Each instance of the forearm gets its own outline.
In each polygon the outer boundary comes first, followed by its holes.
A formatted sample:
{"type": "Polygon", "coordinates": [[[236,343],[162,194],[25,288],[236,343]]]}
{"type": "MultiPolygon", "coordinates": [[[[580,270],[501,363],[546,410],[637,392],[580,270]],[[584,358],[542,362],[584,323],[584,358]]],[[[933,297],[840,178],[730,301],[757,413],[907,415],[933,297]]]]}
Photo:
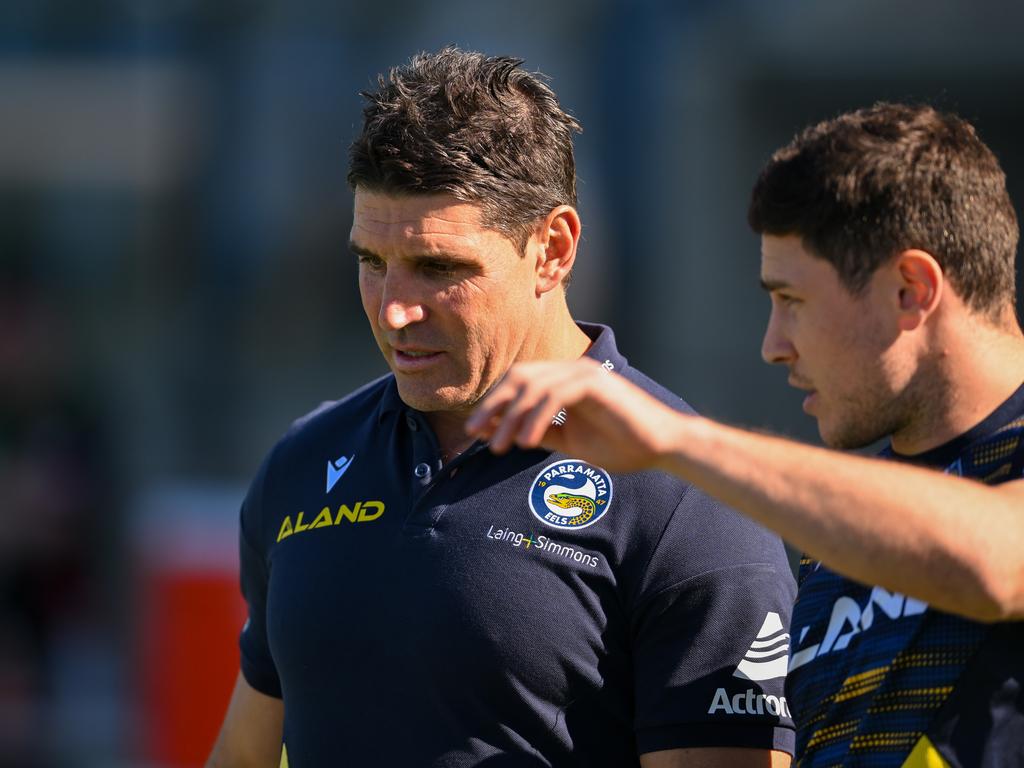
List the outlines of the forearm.
{"type": "Polygon", "coordinates": [[[1024,497],[1000,493],[982,484],[914,467],[838,453],[727,427],[704,419],[676,417],[669,432],[671,447],[661,452],[660,467],[689,480],[784,537],[789,542],[850,578],[911,595],[941,609],[982,620],[995,620],[1024,615],[1024,534],[1024,497]]]}
{"type": "Polygon", "coordinates": [[[517,366],[484,402],[468,425],[475,435],[491,440],[492,450],[505,451],[514,442],[525,449],[541,444],[626,472],[655,467],[677,475],[712,494],[850,578],[913,596],[942,609],[985,621],[1024,616],[1024,481],[1018,480],[995,487],[893,462],[859,457],[740,430],[677,412],[620,378],[605,376],[591,360],[570,364],[528,364],[517,366]],[[558,403],[568,408],[568,419],[561,427],[550,427],[552,406],[558,403]]]}
{"type": "Polygon", "coordinates": [[[282,700],[261,693],[251,687],[240,672],[220,732],[206,764],[206,768],[272,768],[281,762],[283,721],[284,711],[282,700]]]}

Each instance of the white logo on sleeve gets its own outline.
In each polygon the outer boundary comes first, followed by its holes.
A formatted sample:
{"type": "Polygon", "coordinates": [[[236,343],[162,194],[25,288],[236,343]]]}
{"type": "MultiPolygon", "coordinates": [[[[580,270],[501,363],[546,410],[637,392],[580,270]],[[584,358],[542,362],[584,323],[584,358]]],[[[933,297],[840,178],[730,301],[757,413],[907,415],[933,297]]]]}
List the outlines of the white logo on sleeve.
{"type": "Polygon", "coordinates": [[[756,637],[735,670],[732,676],[752,681],[762,681],[784,677],[787,671],[790,645],[790,635],[786,632],[778,613],[769,611],[756,637]]]}
{"type": "MultiPolygon", "coordinates": [[[[787,671],[790,643],[790,635],[786,632],[778,613],[768,612],[762,625],[755,638],[734,671],[733,677],[751,681],[766,681],[785,677],[787,671]]],[[[766,715],[791,718],[786,697],[766,694],[759,688],[750,688],[737,692],[732,692],[720,686],[715,692],[707,714],[722,713],[726,715],[766,715]]]]}
{"type": "Polygon", "coordinates": [[[793,718],[785,697],[761,693],[752,688],[733,694],[730,699],[729,693],[725,688],[719,687],[715,693],[707,714],[713,714],[720,712],[726,715],[769,715],[780,717],[793,718]]]}

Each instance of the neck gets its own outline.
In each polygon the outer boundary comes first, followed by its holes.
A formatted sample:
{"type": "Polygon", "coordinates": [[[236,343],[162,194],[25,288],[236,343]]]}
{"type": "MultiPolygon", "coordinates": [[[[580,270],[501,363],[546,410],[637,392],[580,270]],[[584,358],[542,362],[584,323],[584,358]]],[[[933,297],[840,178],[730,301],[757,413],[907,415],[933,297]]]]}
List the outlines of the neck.
{"type": "Polygon", "coordinates": [[[425,414],[427,420],[434,432],[441,452],[442,462],[446,464],[467,449],[473,444],[474,439],[466,435],[464,425],[469,413],[465,412],[438,411],[425,414]]]}
{"type": "Polygon", "coordinates": [[[1024,382],[1024,337],[1016,324],[998,326],[980,321],[964,327],[962,332],[944,341],[937,353],[936,371],[928,373],[939,383],[928,386],[934,393],[912,423],[892,436],[893,449],[900,454],[914,455],[942,445],[976,426],[1013,394],[1024,382]]]}

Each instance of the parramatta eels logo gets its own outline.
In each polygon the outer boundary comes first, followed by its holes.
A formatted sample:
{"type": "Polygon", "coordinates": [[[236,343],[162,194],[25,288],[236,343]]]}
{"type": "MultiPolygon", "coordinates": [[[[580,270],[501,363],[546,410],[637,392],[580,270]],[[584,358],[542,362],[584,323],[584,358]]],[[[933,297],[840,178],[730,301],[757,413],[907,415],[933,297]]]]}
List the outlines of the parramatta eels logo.
{"type": "Polygon", "coordinates": [[[546,524],[561,529],[579,529],[594,524],[608,511],[612,498],[612,482],[610,476],[603,470],[575,459],[565,459],[549,465],[540,472],[533,482],[528,495],[529,505],[536,517],[546,524]]]}

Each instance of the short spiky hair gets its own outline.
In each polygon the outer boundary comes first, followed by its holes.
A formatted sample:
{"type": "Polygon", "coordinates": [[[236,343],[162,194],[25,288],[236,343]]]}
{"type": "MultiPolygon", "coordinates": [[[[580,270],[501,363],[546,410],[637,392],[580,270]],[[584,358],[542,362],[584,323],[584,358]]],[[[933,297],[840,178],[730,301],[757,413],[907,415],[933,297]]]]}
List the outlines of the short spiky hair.
{"type": "Polygon", "coordinates": [[[576,120],[561,108],[555,95],[539,75],[523,70],[520,59],[488,56],[448,46],[438,52],[417,54],[409,63],[378,77],[378,90],[361,94],[366,100],[363,129],[350,148],[349,185],[392,194],[447,193],[460,200],[482,206],[484,224],[502,232],[522,248],[539,220],[560,204],[576,205],[576,190],[573,133],[582,130],[576,120]]]}
{"type": "Polygon", "coordinates": [[[879,266],[904,249],[918,248],[934,256],[957,293],[976,311],[996,317],[1015,296],[1014,262],[1019,232],[1016,216],[1007,192],[1004,174],[991,150],[979,139],[972,125],[955,115],[940,113],[931,107],[881,103],[809,127],[773,155],[754,186],[747,220],[757,233],[775,235],[799,234],[807,248],[832,264],[851,293],[861,292],[879,266]]]}

